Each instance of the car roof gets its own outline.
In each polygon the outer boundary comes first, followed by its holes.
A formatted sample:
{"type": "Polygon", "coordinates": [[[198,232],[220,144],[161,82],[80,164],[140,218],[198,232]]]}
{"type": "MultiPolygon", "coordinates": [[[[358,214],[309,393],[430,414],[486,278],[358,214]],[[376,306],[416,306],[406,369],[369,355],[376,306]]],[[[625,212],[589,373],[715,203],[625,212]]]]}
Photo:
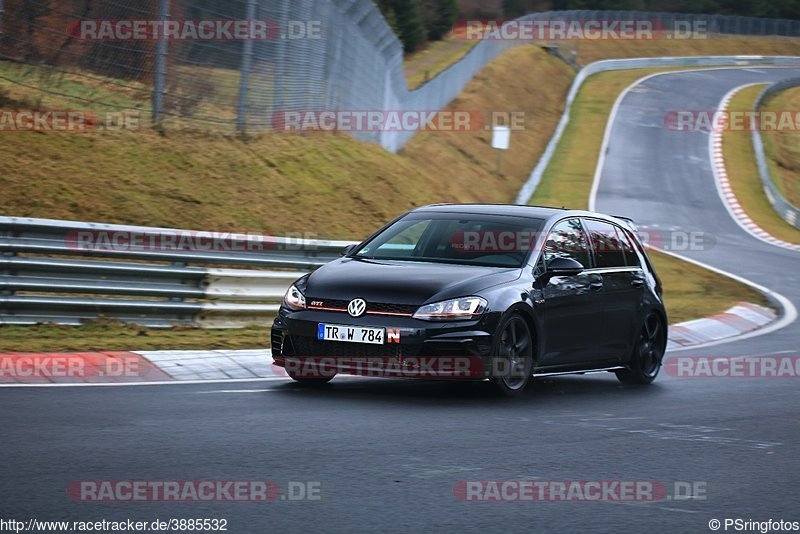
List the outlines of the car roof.
{"type": "Polygon", "coordinates": [[[604,214],[579,210],[569,210],[565,208],[559,208],[543,206],[535,206],[511,204],[436,204],[418,208],[412,211],[413,213],[428,212],[438,212],[489,215],[503,215],[536,218],[548,220],[569,217],[595,217],[613,220],[615,218],[604,214]]]}

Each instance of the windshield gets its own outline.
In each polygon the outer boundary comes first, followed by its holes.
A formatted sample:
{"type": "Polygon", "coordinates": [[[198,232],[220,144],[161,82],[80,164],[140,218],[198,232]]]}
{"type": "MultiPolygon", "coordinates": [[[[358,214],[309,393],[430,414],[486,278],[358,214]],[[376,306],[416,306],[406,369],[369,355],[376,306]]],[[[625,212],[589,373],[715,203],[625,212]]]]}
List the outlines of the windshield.
{"type": "Polygon", "coordinates": [[[413,213],[394,223],[369,241],[354,253],[353,257],[370,259],[417,261],[517,268],[522,267],[543,225],[542,219],[511,216],[481,215],[457,213],[413,213]]]}

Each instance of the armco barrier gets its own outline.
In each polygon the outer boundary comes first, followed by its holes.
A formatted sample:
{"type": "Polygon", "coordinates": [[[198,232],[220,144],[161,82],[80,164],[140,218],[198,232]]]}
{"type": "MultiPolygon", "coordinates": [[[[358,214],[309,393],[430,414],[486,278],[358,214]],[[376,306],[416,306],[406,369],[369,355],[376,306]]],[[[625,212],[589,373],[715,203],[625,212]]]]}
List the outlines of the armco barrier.
{"type": "Polygon", "coordinates": [[[76,325],[103,318],[158,327],[184,324],[206,326],[241,326],[263,322],[278,309],[282,297],[289,285],[304,273],[335,259],[349,242],[278,238],[261,235],[207,232],[8,217],[0,217],[0,324],[23,324],[52,323],[76,325]],[[252,269],[219,268],[226,265],[248,267],[252,269]]]}
{"type": "Polygon", "coordinates": [[[684,57],[640,58],[597,61],[586,66],[580,71],[573,82],[567,97],[565,109],[554,134],[530,176],[519,192],[516,199],[516,204],[528,204],[551,161],[557,147],[570,120],[572,106],[582,86],[590,76],[602,72],[643,68],[706,67],[749,66],[800,66],[800,57],[796,56],[691,56],[684,57]]]}
{"type": "MultiPolygon", "coordinates": [[[[771,177],[760,130],[757,128],[752,131],[752,140],[760,176],[765,193],[770,203],[777,213],[787,222],[800,230],[800,209],[789,202],[782,194],[771,177]]],[[[756,113],[760,110],[767,98],[781,91],[791,88],[800,86],[800,78],[793,78],[780,81],[767,87],[758,97],[754,107],[756,113]]]]}

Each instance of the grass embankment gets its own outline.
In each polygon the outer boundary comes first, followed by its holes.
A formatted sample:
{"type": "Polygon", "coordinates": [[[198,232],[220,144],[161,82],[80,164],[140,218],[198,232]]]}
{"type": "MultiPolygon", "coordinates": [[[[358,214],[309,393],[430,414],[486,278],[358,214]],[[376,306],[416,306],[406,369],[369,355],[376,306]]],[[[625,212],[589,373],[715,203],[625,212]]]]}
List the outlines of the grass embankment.
{"type": "MultiPolygon", "coordinates": [[[[800,243],[800,231],[781,218],[769,202],[764,192],[757,165],[750,130],[731,130],[723,132],[723,146],[726,168],[732,189],[745,212],[763,229],[775,237],[789,242],[800,243]]],[[[791,131],[763,131],[762,135],[772,178],[787,199],[793,192],[796,201],[800,186],[800,133],[791,131]]],[[[767,85],[757,85],[742,90],[735,95],[730,104],[729,112],[745,112],[752,111],[756,98],[767,85]]],[[[784,111],[800,109],[800,90],[793,94],[780,94],[768,101],[764,111],[784,111]]]]}
{"type": "MultiPolygon", "coordinates": [[[[551,162],[531,203],[550,205],[562,203],[578,208],[588,207],[588,201],[608,118],[614,103],[624,88],[652,71],[642,69],[636,70],[597,74],[588,80],[573,105],[570,122],[551,162]]],[[[769,302],[764,296],[744,285],[701,268],[657,252],[651,252],[651,257],[664,284],[666,306],[672,323],[680,322],[721,312],[729,308],[738,301],[747,301],[767,306],[769,302]]]]}
{"type": "MultiPolygon", "coordinates": [[[[357,239],[400,213],[417,206],[437,202],[506,202],[513,198],[545,146],[563,109],[564,97],[574,74],[566,65],[534,46],[512,50],[482,72],[449,107],[454,110],[478,111],[488,117],[493,111],[523,112],[528,120],[525,131],[516,132],[499,174],[495,174],[496,152],[489,145],[491,131],[483,128],[468,132],[421,132],[396,156],[373,144],[356,141],[348,135],[317,132],[301,134],[266,133],[244,141],[234,137],[186,131],[168,131],[164,137],[149,129],[138,131],[107,131],[88,134],[5,133],[0,138],[5,170],[0,177],[4,213],[25,216],[199,229],[264,231],[276,235],[307,231],[326,238],[357,239]],[[548,91],[541,91],[542,79],[548,80],[548,91]]],[[[40,109],[82,109],[80,104],[69,105],[62,98],[42,95],[0,79],[0,93],[6,95],[6,109],[15,103],[22,109],[38,99],[40,109]]],[[[0,62],[0,72],[21,67],[0,62]]]]}
{"type": "MultiPolygon", "coordinates": [[[[674,40],[661,38],[648,41],[618,40],[586,41],[562,41],[556,43],[567,56],[572,56],[572,51],[576,52],[575,59],[582,66],[601,59],[620,58],[676,56],[749,54],[768,55],[796,55],[800,52],[796,40],[729,36],[712,36],[707,39],[674,40]]],[[[416,89],[466,55],[477,42],[451,34],[443,40],[431,43],[423,49],[405,57],[404,66],[409,89],[416,89]]]]}
{"type": "MultiPolygon", "coordinates": [[[[778,188],[787,200],[795,206],[800,206],[800,130],[794,129],[787,129],[778,131],[763,131],[763,137],[772,175],[778,188]]],[[[765,102],[764,111],[771,111],[785,114],[790,112],[795,119],[800,111],[800,88],[792,88],[774,95],[765,102]]]]}
{"type": "MultiPolygon", "coordinates": [[[[510,151],[505,153],[500,173],[495,173],[496,152],[489,147],[490,132],[484,129],[467,133],[421,132],[396,156],[380,148],[339,134],[263,134],[245,141],[233,137],[186,131],[168,131],[164,137],[150,130],[65,134],[1,134],[4,168],[0,181],[3,196],[2,213],[10,215],[213,230],[250,230],[281,234],[306,231],[323,238],[357,239],[404,210],[432,202],[511,202],[546,145],[563,110],[563,100],[575,73],[560,61],[531,45],[507,52],[474,78],[449,109],[525,113],[525,130],[513,133],[510,151]]],[[[167,332],[118,326],[99,325],[80,329],[53,327],[0,327],[0,350],[92,350],[264,346],[266,336],[256,330],[253,339],[246,332],[178,330],[167,332]]],[[[34,68],[0,61],[0,104],[7,109],[87,109],[85,100],[106,101],[113,97],[118,105],[148,111],[149,94],[136,88],[123,91],[115,84],[68,75],[49,83],[83,97],[84,101],[49,95],[2,78],[23,79],[27,85],[40,85],[43,74],[34,68]]],[[[757,39],[680,42],[598,42],[581,44],[578,60],[669,54],[800,54],[800,41],[757,39]]],[[[741,287],[725,290],[727,282],[699,270],[694,284],[687,275],[694,269],[682,263],[671,264],[659,257],[659,269],[666,282],[672,320],[678,321],[721,310],[744,295],[741,287]],[[713,286],[718,305],[707,295],[713,286]]],[[[571,187],[544,184],[538,200],[556,205],[584,206],[588,185],[581,191],[577,174],[571,187]]],[[[573,145],[574,165],[599,152],[599,136],[596,147],[573,145]]],[[[595,133],[601,136],[607,111],[601,117],[580,117],[598,126],[595,133]]],[[[624,83],[614,81],[609,96],[611,102],[624,83]]],[[[590,182],[594,167],[584,177],[590,182]]]]}
{"type": "Polygon", "coordinates": [[[653,57],[715,55],[800,55],[800,40],[795,38],[744,37],[739,36],[711,36],[707,39],[660,39],[635,41],[631,40],[565,41],[558,43],[567,55],[573,50],[577,51],[576,59],[583,66],[595,61],[614,58],[653,57]]]}

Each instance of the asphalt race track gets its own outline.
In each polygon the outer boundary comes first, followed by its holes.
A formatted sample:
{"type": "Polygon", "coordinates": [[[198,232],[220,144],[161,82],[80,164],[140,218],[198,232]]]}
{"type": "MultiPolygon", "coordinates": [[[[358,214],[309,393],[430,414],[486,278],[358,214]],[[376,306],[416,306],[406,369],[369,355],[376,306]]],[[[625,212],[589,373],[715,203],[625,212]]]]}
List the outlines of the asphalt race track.
{"type": "MultiPolygon", "coordinates": [[[[486,385],[340,378],[321,391],[305,390],[284,380],[220,384],[123,387],[28,388],[0,390],[3,475],[0,479],[0,508],[2,517],[87,520],[114,519],[225,518],[230,532],[330,531],[334,532],[467,530],[535,532],[707,532],[710,519],[800,520],[796,496],[800,449],[798,378],[675,378],[664,373],[653,387],[622,387],[611,374],[542,380],[517,400],[496,399],[486,385]],[[321,499],[264,503],[83,503],[71,501],[65,489],[74,480],[273,480],[285,487],[291,482],[319,482],[321,499]],[[705,491],[692,499],[665,499],[655,502],[462,502],[453,491],[461,480],[659,480],[671,493],[675,482],[698,483],[705,491]]],[[[627,93],[617,114],[597,196],[597,210],[634,217],[646,229],[704,231],[714,236],[715,247],[685,254],[773,289],[800,305],[798,253],[766,244],[745,233],[729,216],[716,191],[709,162],[708,134],[665,130],[663,118],[671,110],[714,110],[727,91],[742,84],[800,76],[800,70],[747,68],[671,74],[652,78],[627,93]]],[[[667,356],[745,356],[796,355],[800,328],[796,323],[767,335],[667,356]]]]}

